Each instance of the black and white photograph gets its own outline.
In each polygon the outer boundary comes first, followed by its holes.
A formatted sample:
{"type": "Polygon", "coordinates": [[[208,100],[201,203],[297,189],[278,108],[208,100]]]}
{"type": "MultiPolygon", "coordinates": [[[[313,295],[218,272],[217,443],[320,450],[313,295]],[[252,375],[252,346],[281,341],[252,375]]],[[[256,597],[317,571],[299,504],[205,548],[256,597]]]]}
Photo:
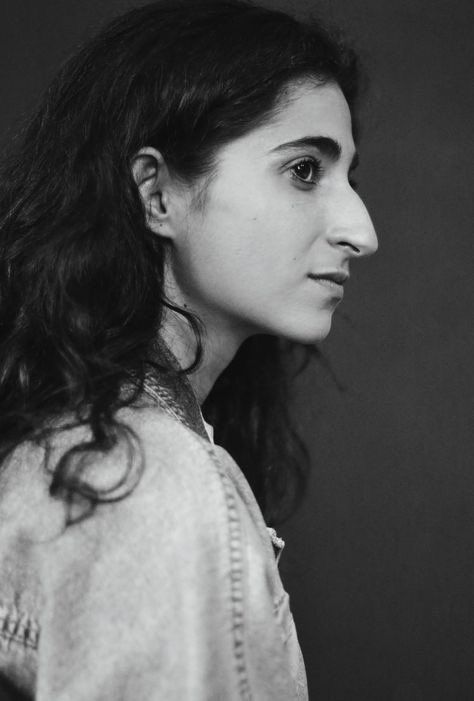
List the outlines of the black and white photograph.
{"type": "Polygon", "coordinates": [[[0,701],[474,701],[474,352],[473,5],[466,0],[0,0],[0,701]]]}

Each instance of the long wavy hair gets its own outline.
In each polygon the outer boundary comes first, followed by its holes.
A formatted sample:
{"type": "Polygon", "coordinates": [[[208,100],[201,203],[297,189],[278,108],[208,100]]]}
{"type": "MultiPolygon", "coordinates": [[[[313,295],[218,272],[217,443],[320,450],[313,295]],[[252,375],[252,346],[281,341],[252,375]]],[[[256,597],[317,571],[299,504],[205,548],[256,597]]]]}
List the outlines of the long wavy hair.
{"type": "MultiPolygon", "coordinates": [[[[77,51],[61,69],[1,170],[0,190],[0,440],[2,461],[23,441],[48,442],[56,417],[68,416],[67,426],[87,426],[88,438],[73,446],[54,468],[50,492],[69,496],[78,494],[94,504],[108,498],[82,480],[73,455],[110,450],[128,429],[116,416],[119,409],[133,404],[142,392],[145,375],[156,367],[152,352],[166,307],[171,306],[163,291],[165,242],[148,228],[143,206],[131,172],[131,160],[142,146],[159,148],[172,172],[186,184],[194,185],[213,172],[219,148],[259,126],[273,115],[283,90],[293,81],[310,78],[320,84],[337,81],[353,112],[357,93],[357,60],[352,50],[315,20],[304,24],[289,15],[237,0],[181,1],[162,0],[131,11],[115,20],[77,51]],[[134,391],[122,392],[132,378],[134,391]]],[[[217,442],[229,450],[245,474],[269,524],[277,524],[287,517],[302,495],[307,472],[303,447],[292,426],[287,408],[293,363],[290,343],[267,335],[248,338],[217,382],[202,408],[207,419],[213,423],[217,442]]],[[[202,347],[198,320],[181,308],[196,335],[196,360],[189,372],[199,363],[202,347]]]]}

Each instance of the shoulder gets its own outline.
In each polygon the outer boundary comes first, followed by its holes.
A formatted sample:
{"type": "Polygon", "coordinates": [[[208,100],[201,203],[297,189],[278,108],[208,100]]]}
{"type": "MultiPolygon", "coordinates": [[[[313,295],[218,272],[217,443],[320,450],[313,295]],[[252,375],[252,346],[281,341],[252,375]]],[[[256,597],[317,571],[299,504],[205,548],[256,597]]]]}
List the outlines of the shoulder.
{"type": "Polygon", "coordinates": [[[81,466],[81,474],[93,487],[101,490],[105,497],[85,519],[76,525],[65,527],[66,506],[61,499],[50,497],[49,490],[52,474],[59,460],[68,450],[88,440],[88,433],[82,427],[58,432],[47,455],[43,449],[26,443],[16,450],[0,475],[0,512],[2,523],[2,540],[29,537],[70,542],[86,557],[90,556],[90,545],[94,540],[96,552],[128,552],[124,546],[152,540],[156,547],[162,542],[166,552],[171,552],[173,546],[178,552],[186,547],[213,549],[223,555],[229,546],[229,524],[236,518],[232,508],[236,498],[235,489],[223,463],[212,445],[158,407],[122,409],[116,417],[125,430],[121,432],[116,446],[107,452],[91,452],[81,466]]]}
{"type": "Polygon", "coordinates": [[[0,577],[0,599],[19,599],[23,612],[44,620],[44,602],[68,602],[63,614],[54,603],[55,615],[63,619],[79,601],[114,601],[130,608],[138,616],[149,615],[149,608],[139,608],[139,600],[153,599],[156,591],[176,610],[185,591],[193,592],[192,583],[199,583],[217,596],[214,583],[222,580],[231,565],[232,552],[229,525],[233,517],[229,512],[227,493],[231,487],[206,441],[158,408],[132,409],[120,411],[117,418],[127,429],[113,449],[104,453],[91,453],[83,469],[92,486],[106,491],[106,498],[85,518],[67,526],[65,502],[49,494],[51,473],[60,458],[70,449],[90,438],[82,428],[59,432],[47,457],[40,447],[25,443],[15,451],[1,475],[0,512],[2,526],[0,537],[0,564],[12,563],[0,577]],[[130,465],[138,478],[127,484],[130,465]]]}
{"type": "MultiPolygon", "coordinates": [[[[272,683],[286,685],[284,640],[289,636],[276,608],[283,594],[265,524],[250,489],[238,467],[224,450],[212,445],[158,408],[125,409],[117,416],[132,443],[121,439],[112,451],[93,455],[86,467],[92,482],[109,489],[109,501],[99,504],[89,517],[64,528],[62,504],[49,496],[39,449],[24,445],[14,457],[18,471],[10,482],[22,481],[23,517],[29,512],[29,538],[35,541],[21,556],[29,565],[32,575],[13,592],[23,609],[34,616],[42,630],[39,658],[41,698],[53,698],[49,684],[70,685],[76,673],[85,689],[92,681],[77,668],[77,660],[84,661],[84,669],[95,668],[95,687],[100,679],[119,693],[121,683],[149,678],[157,697],[147,693],[147,698],[189,698],[179,684],[189,684],[190,674],[205,699],[208,682],[218,674],[219,698],[227,693],[226,689],[251,684],[260,689],[260,670],[267,669],[272,683]],[[121,495],[120,479],[131,458],[143,462],[140,478],[129,493],[121,495]],[[31,597],[32,582],[37,579],[41,597],[31,597]],[[188,671],[186,679],[177,673],[184,661],[188,671]],[[173,690],[160,688],[172,679],[173,690]]],[[[49,459],[53,460],[88,436],[76,431],[59,434],[49,459]]],[[[11,511],[19,533],[25,531],[19,515],[11,511]]],[[[12,538],[10,551],[19,552],[12,538]]],[[[80,698],[96,698],[85,692],[80,698]]]]}
{"type": "Polygon", "coordinates": [[[112,489],[118,484],[118,500],[111,491],[111,503],[98,506],[97,517],[124,523],[126,528],[135,528],[142,532],[147,528],[164,527],[169,541],[179,538],[185,542],[192,542],[199,538],[211,539],[217,528],[224,528],[227,521],[227,506],[226,493],[229,488],[229,481],[212,445],[159,408],[129,409],[119,412],[117,417],[126,430],[115,448],[91,465],[91,479],[103,482],[112,489]],[[123,497],[120,493],[125,469],[133,484],[123,497]]]}

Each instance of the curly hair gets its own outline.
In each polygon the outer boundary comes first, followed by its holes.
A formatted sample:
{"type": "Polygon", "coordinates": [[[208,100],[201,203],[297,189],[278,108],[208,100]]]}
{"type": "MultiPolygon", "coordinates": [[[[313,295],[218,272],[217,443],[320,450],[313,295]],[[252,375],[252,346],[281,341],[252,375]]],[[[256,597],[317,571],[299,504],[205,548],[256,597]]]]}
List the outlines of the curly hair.
{"type": "MultiPolygon", "coordinates": [[[[133,404],[141,393],[145,377],[159,361],[151,352],[166,308],[172,306],[163,291],[165,241],[150,231],[130,166],[132,158],[144,145],[159,148],[174,175],[191,186],[213,172],[219,148],[270,119],[286,86],[301,79],[338,82],[353,112],[357,96],[358,68],[355,53],[318,21],[302,22],[286,14],[238,0],[180,1],[162,0],[131,11],[117,19],[77,51],[61,69],[2,169],[0,181],[0,442],[2,460],[23,441],[47,441],[58,418],[68,416],[71,424],[87,426],[91,439],[75,446],[55,468],[51,493],[78,494],[95,503],[107,498],[82,481],[69,460],[75,452],[107,451],[126,429],[116,418],[119,408],[133,404]],[[133,391],[122,391],[132,381],[133,391]]],[[[214,425],[217,441],[229,450],[245,474],[269,523],[278,524],[289,514],[303,493],[307,470],[303,445],[295,434],[287,409],[292,364],[291,344],[275,337],[257,336],[246,340],[213,388],[202,410],[214,425]]],[[[176,309],[190,324],[196,336],[196,359],[188,373],[199,364],[202,348],[199,320],[183,309],[176,309]]]]}

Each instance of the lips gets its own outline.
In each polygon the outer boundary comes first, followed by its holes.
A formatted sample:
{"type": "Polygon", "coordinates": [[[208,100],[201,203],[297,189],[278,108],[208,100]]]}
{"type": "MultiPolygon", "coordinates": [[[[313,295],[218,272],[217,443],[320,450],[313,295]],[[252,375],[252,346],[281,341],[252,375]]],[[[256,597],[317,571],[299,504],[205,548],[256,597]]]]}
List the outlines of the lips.
{"type": "Polygon", "coordinates": [[[341,270],[342,271],[332,271],[317,273],[310,273],[309,277],[316,280],[328,280],[340,285],[343,285],[349,278],[349,273],[341,270]]]}

